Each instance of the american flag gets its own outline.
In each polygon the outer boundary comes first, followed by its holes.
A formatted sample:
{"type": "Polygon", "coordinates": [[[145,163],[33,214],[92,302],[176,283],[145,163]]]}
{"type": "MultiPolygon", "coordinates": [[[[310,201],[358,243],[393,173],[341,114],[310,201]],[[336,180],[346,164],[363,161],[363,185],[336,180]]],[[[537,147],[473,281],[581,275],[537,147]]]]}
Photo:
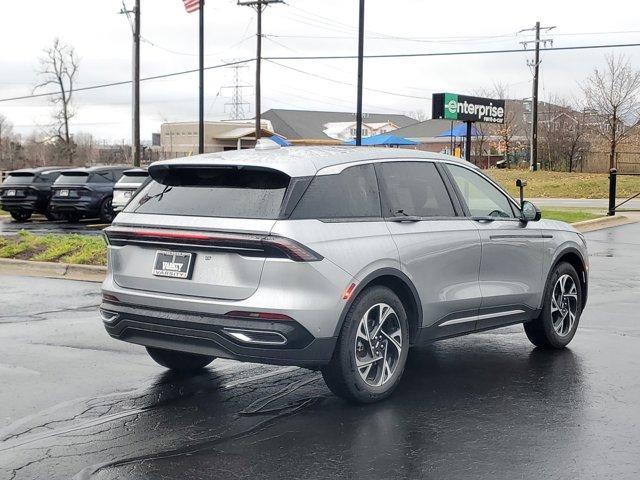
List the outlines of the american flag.
{"type": "Polygon", "coordinates": [[[200,0],[183,0],[184,5],[187,12],[190,13],[197,11],[200,7],[200,0]]]}

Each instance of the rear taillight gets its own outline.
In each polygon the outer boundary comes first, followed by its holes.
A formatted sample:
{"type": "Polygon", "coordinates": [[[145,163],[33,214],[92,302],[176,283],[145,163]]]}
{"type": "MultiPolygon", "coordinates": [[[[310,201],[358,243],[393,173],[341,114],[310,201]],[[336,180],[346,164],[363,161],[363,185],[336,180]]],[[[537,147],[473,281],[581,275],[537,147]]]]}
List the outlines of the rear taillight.
{"type": "Polygon", "coordinates": [[[240,254],[254,255],[260,253],[266,256],[283,256],[298,262],[321,261],[323,257],[307,247],[291,239],[273,235],[265,235],[230,232],[208,232],[180,230],[135,228],[136,227],[109,227],[103,231],[108,243],[115,246],[145,243],[149,244],[192,245],[210,249],[230,251],[240,254]]]}

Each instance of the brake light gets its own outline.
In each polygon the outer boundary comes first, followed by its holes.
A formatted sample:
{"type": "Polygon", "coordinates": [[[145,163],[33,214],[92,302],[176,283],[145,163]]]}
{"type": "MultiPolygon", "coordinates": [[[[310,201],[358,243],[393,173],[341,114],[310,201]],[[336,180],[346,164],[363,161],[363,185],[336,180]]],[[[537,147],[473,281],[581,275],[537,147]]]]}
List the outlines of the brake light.
{"type": "Polygon", "coordinates": [[[131,227],[109,227],[103,231],[109,244],[116,246],[139,242],[162,243],[177,243],[236,251],[238,253],[243,253],[276,251],[294,261],[300,262],[321,261],[323,257],[307,247],[291,239],[273,235],[264,235],[229,232],[198,232],[182,230],[158,229],[143,229],[131,227]]]}
{"type": "Polygon", "coordinates": [[[235,318],[256,319],[262,320],[281,321],[292,321],[293,319],[286,315],[277,313],[267,312],[260,312],[238,311],[230,311],[224,315],[235,318]]]}

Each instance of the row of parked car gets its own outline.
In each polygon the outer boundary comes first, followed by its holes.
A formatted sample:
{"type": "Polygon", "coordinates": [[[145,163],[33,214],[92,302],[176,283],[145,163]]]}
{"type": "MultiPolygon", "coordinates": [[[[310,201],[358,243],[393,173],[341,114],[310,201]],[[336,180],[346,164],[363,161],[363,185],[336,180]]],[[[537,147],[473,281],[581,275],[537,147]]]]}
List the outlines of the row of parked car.
{"type": "Polygon", "coordinates": [[[59,167],[44,167],[23,169],[10,172],[5,180],[0,186],[0,209],[8,211],[17,222],[27,221],[34,213],[44,214],[48,220],[66,220],[70,222],[77,222],[83,218],[98,218],[105,223],[110,223],[114,217],[128,202],[135,192],[148,178],[147,170],[143,168],[132,168],[121,166],[97,166],[85,168],[59,167]]]}

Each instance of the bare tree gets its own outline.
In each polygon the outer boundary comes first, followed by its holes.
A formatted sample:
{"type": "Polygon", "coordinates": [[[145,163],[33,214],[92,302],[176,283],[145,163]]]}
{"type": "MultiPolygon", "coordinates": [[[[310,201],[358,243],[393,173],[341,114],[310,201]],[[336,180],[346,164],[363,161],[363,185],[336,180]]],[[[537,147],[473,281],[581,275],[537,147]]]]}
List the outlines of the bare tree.
{"type": "Polygon", "coordinates": [[[587,146],[587,114],[583,111],[578,111],[572,102],[559,98],[554,98],[550,101],[542,103],[540,109],[539,125],[540,143],[540,158],[553,170],[566,170],[571,172],[576,168],[581,153],[587,146]]]}
{"type": "Polygon", "coordinates": [[[490,125],[483,129],[485,133],[500,138],[494,148],[503,153],[508,167],[510,164],[510,154],[521,148],[520,144],[514,144],[514,138],[519,132],[519,124],[515,108],[510,108],[513,104],[508,100],[509,92],[508,85],[500,82],[495,82],[492,89],[487,91],[488,95],[494,98],[505,100],[505,110],[504,121],[502,124],[490,125]]]}
{"type": "Polygon", "coordinates": [[[4,115],[0,114],[0,170],[7,168],[12,169],[14,168],[15,141],[13,133],[13,125],[4,115]]]}
{"type": "Polygon", "coordinates": [[[42,78],[42,82],[35,87],[34,91],[40,88],[52,85],[58,88],[59,94],[52,97],[52,102],[55,108],[53,117],[54,121],[52,136],[61,147],[61,155],[71,164],[73,163],[74,151],[74,144],[70,132],[69,124],[75,113],[72,104],[75,78],[78,72],[78,59],[72,46],[64,44],[56,37],[52,47],[44,50],[44,55],[40,60],[40,67],[39,74],[42,78]]]}
{"type": "Polygon", "coordinates": [[[640,108],[640,71],[633,70],[627,57],[623,55],[607,55],[604,69],[600,70],[596,68],[592,74],[584,83],[582,87],[585,96],[587,108],[593,111],[602,119],[599,130],[600,134],[606,139],[610,147],[609,158],[610,168],[615,168],[617,147],[619,143],[628,133],[627,125],[639,122],[640,108]]]}

